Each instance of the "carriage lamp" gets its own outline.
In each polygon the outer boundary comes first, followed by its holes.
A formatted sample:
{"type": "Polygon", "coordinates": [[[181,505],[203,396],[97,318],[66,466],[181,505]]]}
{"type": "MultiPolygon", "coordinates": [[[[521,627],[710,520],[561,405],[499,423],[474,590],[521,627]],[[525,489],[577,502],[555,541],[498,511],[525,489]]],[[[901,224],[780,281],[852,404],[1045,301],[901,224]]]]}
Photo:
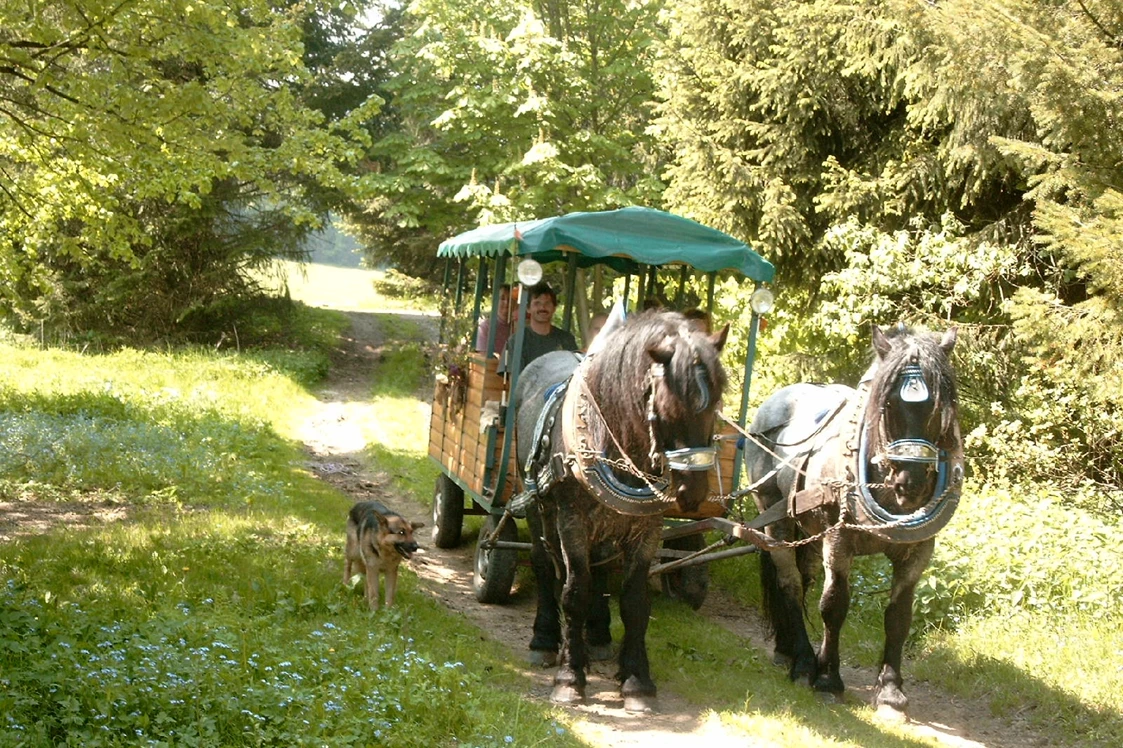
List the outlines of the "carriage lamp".
{"type": "Polygon", "coordinates": [[[535,285],[542,279],[543,272],[541,264],[532,258],[526,258],[519,263],[517,267],[517,275],[520,283],[527,287],[535,285]]]}
{"type": "Polygon", "coordinates": [[[772,310],[774,306],[774,295],[770,290],[764,287],[758,287],[752,294],[750,298],[750,305],[753,312],[758,315],[762,315],[766,314],[772,310]]]}

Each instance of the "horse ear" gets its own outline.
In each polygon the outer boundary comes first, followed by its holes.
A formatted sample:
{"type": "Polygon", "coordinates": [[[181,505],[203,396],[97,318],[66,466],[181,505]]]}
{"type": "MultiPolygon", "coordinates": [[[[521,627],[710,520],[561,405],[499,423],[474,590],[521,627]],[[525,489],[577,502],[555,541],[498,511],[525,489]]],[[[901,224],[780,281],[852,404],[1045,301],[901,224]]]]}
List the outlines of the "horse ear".
{"type": "Polygon", "coordinates": [[[891,349],[891,344],[880,327],[873,324],[872,331],[872,341],[874,349],[880,359],[888,355],[891,349]]]}
{"type": "Polygon", "coordinates": [[[648,354],[656,363],[667,364],[671,361],[674,353],[674,346],[671,336],[662,336],[648,343],[646,350],[648,354]]]}
{"type": "Polygon", "coordinates": [[[718,352],[721,352],[727,339],[730,326],[727,322],[720,331],[708,337],[709,340],[718,352]]]}
{"type": "Polygon", "coordinates": [[[953,349],[957,339],[957,326],[952,326],[944,334],[940,343],[940,346],[946,353],[950,354],[953,349]]]}

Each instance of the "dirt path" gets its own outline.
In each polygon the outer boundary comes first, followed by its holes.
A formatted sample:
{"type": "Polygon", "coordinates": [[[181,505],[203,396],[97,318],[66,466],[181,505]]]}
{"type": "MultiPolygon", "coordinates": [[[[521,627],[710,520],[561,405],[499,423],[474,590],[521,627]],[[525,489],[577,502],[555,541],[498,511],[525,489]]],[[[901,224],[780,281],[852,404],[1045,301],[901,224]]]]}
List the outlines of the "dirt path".
{"type": "MultiPolygon", "coordinates": [[[[389,477],[364,463],[361,424],[377,417],[369,400],[372,372],[380,354],[379,327],[371,314],[351,313],[352,327],[335,356],[332,372],[321,393],[322,409],[305,425],[303,437],[310,454],[310,466],[325,479],[357,499],[376,498],[410,518],[429,522],[428,508],[394,493],[389,477]]],[[[638,716],[625,713],[612,676],[611,663],[599,663],[589,677],[589,705],[575,708],[574,731],[591,745],[630,748],[747,746],[743,734],[725,729],[716,716],[661,687],[658,714],[638,716]]],[[[510,605],[490,606],[477,603],[471,589],[473,546],[467,541],[460,548],[449,550],[428,548],[421,563],[412,564],[426,590],[452,610],[464,616],[492,638],[510,648],[512,661],[525,662],[535,604],[530,590],[516,588],[510,605]]],[[[1048,740],[1021,725],[998,720],[989,715],[986,705],[957,699],[912,679],[907,685],[913,710],[909,731],[955,748],[1023,748],[1048,744],[1048,740]]],[[[757,646],[763,652],[771,652],[757,614],[711,589],[700,613],[757,646]]],[[[850,669],[842,674],[851,687],[847,698],[870,700],[872,687],[876,674],[870,669],[850,669]]],[[[531,697],[546,700],[550,691],[551,672],[526,667],[533,682],[531,697]]]]}

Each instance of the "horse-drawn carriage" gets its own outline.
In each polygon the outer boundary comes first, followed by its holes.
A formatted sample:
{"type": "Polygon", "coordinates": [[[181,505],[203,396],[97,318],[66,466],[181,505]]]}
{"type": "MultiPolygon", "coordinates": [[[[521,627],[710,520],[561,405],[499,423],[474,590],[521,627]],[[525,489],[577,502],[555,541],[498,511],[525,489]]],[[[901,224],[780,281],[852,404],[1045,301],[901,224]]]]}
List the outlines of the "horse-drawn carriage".
{"type": "MultiPolygon", "coordinates": [[[[576,280],[583,270],[600,264],[622,279],[622,296],[639,308],[662,274],[678,284],[676,302],[686,298],[684,287],[690,273],[706,274],[706,312],[713,310],[715,281],[721,272],[749,279],[759,288],[749,326],[738,422],[743,428],[760,314],[771,308],[771,294],[762,285],[773,279],[774,267],[743,243],[726,234],[672,214],[640,207],[604,212],[571,214],[542,220],[485,227],[461,234],[441,244],[437,256],[446,258],[446,287],[450,286],[455,265],[456,313],[470,320],[473,333],[482,314],[490,317],[490,330],[496,330],[501,290],[513,264],[530,259],[537,265],[564,263],[562,328],[574,329],[578,312],[587,318],[590,311],[576,280]],[[463,308],[466,277],[475,272],[475,295],[470,309],[463,308]]],[[[514,580],[518,551],[529,551],[529,543],[518,543],[514,522],[500,522],[507,505],[521,490],[514,446],[515,410],[508,407],[522,373],[518,355],[504,374],[493,334],[482,350],[472,352],[453,377],[442,377],[435,391],[431,417],[429,454],[440,466],[433,502],[433,542],[441,549],[459,545],[464,514],[487,515],[477,543],[473,590],[482,603],[504,602],[514,580]]],[[[742,466],[734,437],[719,440],[717,468],[710,476],[712,498],[731,493],[742,466]]],[[[661,555],[670,559],[690,553],[702,538],[689,525],[668,523],[668,546],[661,555]]],[[[705,585],[673,574],[666,581],[668,591],[686,598],[695,607],[701,604],[705,585]]],[[[725,514],[725,505],[708,499],[691,512],[667,509],[667,519],[698,520],[725,514]]],[[[517,350],[525,333],[527,294],[521,294],[508,345],[517,350]]],[[[521,277],[532,286],[541,276],[535,277],[521,277]]],[[[737,433],[727,426],[726,437],[737,433]]]]}
{"type": "Polygon", "coordinates": [[[613,561],[623,572],[620,610],[625,629],[618,674],[628,708],[645,709],[654,695],[644,641],[649,606],[646,588],[649,574],[662,573],[664,589],[698,608],[705,594],[705,563],[763,548],[762,583],[776,637],[776,654],[792,664],[790,673],[825,691],[839,692],[838,633],[847,612],[849,559],[856,554],[886,553],[894,567],[877,704],[902,711],[908,703],[900,689],[900,657],[911,616],[912,594],[932,553],[933,537],[955,510],[964,471],[950,354],[955,330],[942,339],[905,330],[874,331],[875,361],[859,388],[796,384],[766,399],[750,426],[745,425],[760,316],[771,308],[772,265],[735,238],[677,216],[638,207],[479,228],[442,243],[438,254],[456,265],[456,316],[462,316],[467,273],[476,271],[472,330],[490,287],[490,331],[485,345],[438,386],[434,396],[428,453],[441,467],[433,503],[433,541],[439,548],[458,545],[465,512],[486,515],[477,543],[473,587],[480,602],[503,602],[511,592],[519,551],[530,550],[540,599],[530,648],[543,664],[563,656],[555,683],[554,700],[565,702],[584,699],[584,670],[591,653],[609,642],[607,602],[602,607],[605,565],[613,561]],[[686,303],[690,274],[705,273],[705,304],[712,310],[717,273],[737,274],[756,283],[748,316],[743,381],[736,418],[720,413],[726,376],[718,358],[729,332],[701,330],[679,312],[657,311],[611,319],[586,357],[556,351],[521,364],[527,325],[527,293],[520,294],[507,347],[513,349],[504,371],[495,350],[496,317],[509,264],[519,261],[519,282],[526,288],[539,282],[543,263],[564,262],[564,329],[572,328],[575,308],[586,318],[581,270],[600,264],[615,271],[624,305],[634,296],[638,307],[668,272],[679,279],[675,302],[686,303]],[[803,619],[803,592],[817,553],[825,553],[824,642],[818,653],[809,645],[803,619]],[[760,515],[746,523],[725,517],[731,501],[752,492],[760,515]],[[515,518],[528,521],[532,543],[519,543],[515,518]],[[563,648],[557,581],[564,580],[559,602],[567,617],[563,648]],[[723,539],[704,548],[706,531],[717,531],[723,539]]]}

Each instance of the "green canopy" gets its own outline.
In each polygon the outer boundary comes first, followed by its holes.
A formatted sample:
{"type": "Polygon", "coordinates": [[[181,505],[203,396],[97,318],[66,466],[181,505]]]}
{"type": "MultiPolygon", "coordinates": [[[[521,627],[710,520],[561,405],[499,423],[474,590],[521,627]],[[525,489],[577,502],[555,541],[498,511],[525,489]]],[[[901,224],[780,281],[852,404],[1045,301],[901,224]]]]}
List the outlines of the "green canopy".
{"type": "Polygon", "coordinates": [[[684,264],[704,272],[732,270],[758,282],[770,282],[775,274],[773,265],[734,237],[685,218],[661,211],[642,207],[628,207],[616,210],[599,212],[579,212],[551,218],[481,227],[458,235],[442,243],[438,251],[438,257],[478,257],[505,254],[532,257],[543,264],[564,259],[568,253],[578,252],[578,265],[607,264],[620,271],[635,271],[635,263],[650,265],[684,264]]]}

